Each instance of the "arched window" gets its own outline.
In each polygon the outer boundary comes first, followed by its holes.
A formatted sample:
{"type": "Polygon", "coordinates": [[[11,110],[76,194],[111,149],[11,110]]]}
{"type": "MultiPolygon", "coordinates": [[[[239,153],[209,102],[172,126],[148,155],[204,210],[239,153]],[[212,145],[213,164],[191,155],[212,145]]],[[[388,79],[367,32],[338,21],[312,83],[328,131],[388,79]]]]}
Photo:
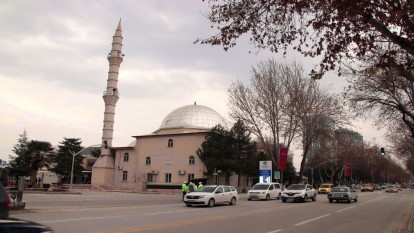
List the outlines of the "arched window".
{"type": "Polygon", "coordinates": [[[173,141],[174,140],[170,139],[168,141],[168,147],[173,147],[173,141]]]}
{"type": "Polygon", "coordinates": [[[194,156],[190,156],[189,159],[189,164],[195,164],[195,157],[194,156]]]}
{"type": "Polygon", "coordinates": [[[124,159],[123,160],[124,162],[128,162],[129,160],[129,154],[127,153],[124,154],[124,159]]]}
{"type": "Polygon", "coordinates": [[[148,157],[146,157],[146,165],[150,165],[151,163],[151,159],[148,155],[148,157]]]}

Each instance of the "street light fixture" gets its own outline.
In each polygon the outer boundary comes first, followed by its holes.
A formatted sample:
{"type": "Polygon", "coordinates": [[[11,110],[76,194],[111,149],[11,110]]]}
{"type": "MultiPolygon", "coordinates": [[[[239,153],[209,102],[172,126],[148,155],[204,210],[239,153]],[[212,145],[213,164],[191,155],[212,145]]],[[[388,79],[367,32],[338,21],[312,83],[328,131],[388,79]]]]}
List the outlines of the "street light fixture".
{"type": "Polygon", "coordinates": [[[331,159],[333,160],[328,160],[321,163],[315,166],[309,167],[311,170],[312,184],[312,188],[314,184],[314,176],[313,178],[314,174],[314,169],[315,169],[320,166],[328,162],[331,162],[340,160],[342,159],[331,159]]]}
{"type": "Polygon", "coordinates": [[[97,145],[93,145],[86,147],[79,151],[75,153],[70,150],[69,151],[72,155],[73,156],[72,161],[71,171],[70,184],[69,191],[73,190],[72,189],[73,180],[74,166],[74,161],[76,156],[85,150],[89,148],[98,146],[102,146],[102,144],[95,144],[97,145]]]}

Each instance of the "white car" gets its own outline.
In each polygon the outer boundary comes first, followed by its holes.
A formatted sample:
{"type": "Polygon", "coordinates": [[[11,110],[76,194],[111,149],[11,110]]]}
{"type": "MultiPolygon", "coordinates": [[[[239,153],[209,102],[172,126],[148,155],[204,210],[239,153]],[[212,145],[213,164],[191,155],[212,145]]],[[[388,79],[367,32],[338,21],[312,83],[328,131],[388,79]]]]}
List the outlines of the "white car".
{"type": "Polygon", "coordinates": [[[247,200],[256,200],[254,199],[261,200],[280,199],[281,195],[281,187],[279,183],[256,183],[247,193],[247,200]]]}
{"type": "Polygon", "coordinates": [[[212,207],[217,203],[227,203],[234,206],[239,198],[237,190],[233,186],[223,185],[206,185],[200,190],[186,194],[184,197],[184,202],[186,206],[201,205],[206,205],[212,207]]]}
{"type": "Polygon", "coordinates": [[[312,201],[316,201],[316,192],[312,185],[308,184],[292,184],[283,191],[281,195],[282,202],[287,202],[287,200],[306,202],[307,202],[308,199],[312,199],[312,201]]]}

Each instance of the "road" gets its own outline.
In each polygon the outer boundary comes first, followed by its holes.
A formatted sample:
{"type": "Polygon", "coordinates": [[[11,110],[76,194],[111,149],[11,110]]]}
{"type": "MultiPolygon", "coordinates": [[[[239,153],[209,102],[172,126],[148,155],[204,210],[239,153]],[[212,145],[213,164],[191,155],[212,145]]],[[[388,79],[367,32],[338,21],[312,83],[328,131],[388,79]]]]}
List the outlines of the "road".
{"type": "Polygon", "coordinates": [[[319,195],[316,202],[298,203],[283,203],[279,200],[263,201],[247,201],[243,194],[235,206],[222,205],[211,208],[205,207],[187,207],[181,202],[181,195],[166,195],[123,193],[97,193],[87,192],[80,195],[56,194],[25,194],[24,199],[27,203],[26,210],[14,213],[12,217],[38,222],[52,227],[57,233],[74,232],[108,232],[125,233],[134,232],[169,233],[176,232],[219,233],[224,232],[253,233],[318,233],[322,232],[337,233],[377,233],[406,232],[407,225],[412,214],[414,199],[414,190],[408,189],[396,194],[377,191],[370,193],[364,193],[358,192],[359,198],[357,203],[329,203],[325,195],[319,195]]]}

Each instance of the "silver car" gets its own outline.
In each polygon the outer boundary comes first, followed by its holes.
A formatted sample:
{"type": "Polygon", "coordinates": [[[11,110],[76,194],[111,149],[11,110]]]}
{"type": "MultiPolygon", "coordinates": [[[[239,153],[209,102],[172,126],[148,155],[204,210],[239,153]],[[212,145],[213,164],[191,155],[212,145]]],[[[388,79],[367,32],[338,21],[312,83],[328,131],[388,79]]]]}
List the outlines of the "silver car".
{"type": "Polygon", "coordinates": [[[308,184],[293,184],[288,187],[282,192],[281,197],[282,202],[286,202],[289,200],[305,202],[309,199],[313,200],[311,201],[316,201],[316,192],[312,185],[308,184]]]}
{"type": "Polygon", "coordinates": [[[398,187],[397,189],[396,185],[388,185],[385,190],[385,192],[396,193],[398,193],[398,187]]]}
{"type": "Polygon", "coordinates": [[[330,203],[331,203],[334,201],[338,202],[341,201],[347,201],[349,204],[352,200],[356,202],[357,202],[358,198],[358,195],[350,188],[346,186],[341,186],[337,187],[334,187],[332,191],[326,195],[328,196],[327,197],[330,203]]]}
{"type": "Polygon", "coordinates": [[[280,199],[281,195],[281,187],[279,183],[256,183],[247,193],[247,200],[265,200],[276,199],[280,199]]]}
{"type": "Polygon", "coordinates": [[[234,206],[239,198],[237,190],[233,186],[223,185],[206,185],[200,190],[186,194],[184,197],[184,202],[186,206],[201,205],[206,205],[212,207],[218,203],[227,203],[234,206]]]}

